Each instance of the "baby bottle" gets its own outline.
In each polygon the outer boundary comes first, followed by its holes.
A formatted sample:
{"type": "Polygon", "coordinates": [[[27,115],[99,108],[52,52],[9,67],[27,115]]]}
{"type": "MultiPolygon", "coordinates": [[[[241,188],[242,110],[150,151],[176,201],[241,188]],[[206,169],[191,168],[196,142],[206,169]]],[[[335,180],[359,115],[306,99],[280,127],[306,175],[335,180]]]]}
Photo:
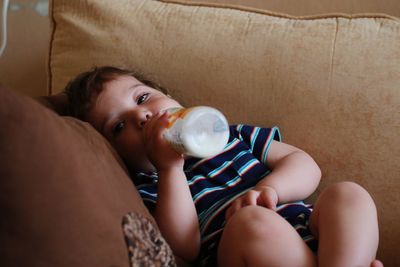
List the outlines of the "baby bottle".
{"type": "Polygon", "coordinates": [[[222,151],[227,143],[229,138],[229,125],[224,115],[219,111],[214,108],[205,106],[196,106],[198,107],[184,108],[173,108],[167,110],[169,123],[165,132],[164,137],[175,150],[179,153],[196,157],[202,158],[214,156],[222,151]]]}

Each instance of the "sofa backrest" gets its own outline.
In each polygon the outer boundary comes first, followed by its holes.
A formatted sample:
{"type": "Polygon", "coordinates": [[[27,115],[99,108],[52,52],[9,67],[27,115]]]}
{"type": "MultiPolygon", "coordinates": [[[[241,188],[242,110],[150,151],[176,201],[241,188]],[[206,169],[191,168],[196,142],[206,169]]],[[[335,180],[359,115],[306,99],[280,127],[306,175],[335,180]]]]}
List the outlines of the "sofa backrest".
{"type": "Polygon", "coordinates": [[[182,0],[180,1],[188,2],[207,3],[211,4],[215,3],[220,4],[230,4],[267,10],[287,14],[294,16],[306,16],[333,13],[356,14],[365,13],[379,13],[388,14],[393,16],[400,17],[400,6],[398,0],[365,0],[361,1],[357,0],[295,0],[297,1],[289,0],[270,1],[260,0],[182,0]]]}
{"type": "Polygon", "coordinates": [[[167,1],[129,0],[112,1],[98,0],[88,2],[64,0],[53,0],[52,5],[53,26],[49,64],[49,85],[53,93],[60,92],[68,80],[95,65],[114,65],[138,70],[168,89],[172,95],[186,105],[208,105],[216,107],[223,111],[231,123],[239,122],[264,126],[280,126],[284,141],[303,149],[314,157],[322,169],[323,179],[320,189],[335,181],[350,180],[360,183],[371,193],[377,204],[381,226],[381,241],[379,257],[390,266],[400,265],[400,257],[396,251],[397,242],[400,238],[399,224],[400,210],[397,204],[400,198],[396,191],[400,186],[398,160],[400,156],[399,119],[400,101],[400,20],[392,17],[380,15],[322,15],[300,19],[285,15],[275,15],[266,11],[239,9],[226,6],[209,6],[167,1]]]}

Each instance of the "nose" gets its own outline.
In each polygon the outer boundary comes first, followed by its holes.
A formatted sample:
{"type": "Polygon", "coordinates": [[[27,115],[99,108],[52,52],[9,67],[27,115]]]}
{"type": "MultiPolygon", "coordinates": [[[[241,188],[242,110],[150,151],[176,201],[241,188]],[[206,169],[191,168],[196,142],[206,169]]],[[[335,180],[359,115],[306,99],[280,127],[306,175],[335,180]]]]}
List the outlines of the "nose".
{"type": "Polygon", "coordinates": [[[152,117],[152,113],[150,111],[146,110],[137,110],[135,113],[135,122],[134,122],[138,128],[142,129],[147,122],[152,117]]]}

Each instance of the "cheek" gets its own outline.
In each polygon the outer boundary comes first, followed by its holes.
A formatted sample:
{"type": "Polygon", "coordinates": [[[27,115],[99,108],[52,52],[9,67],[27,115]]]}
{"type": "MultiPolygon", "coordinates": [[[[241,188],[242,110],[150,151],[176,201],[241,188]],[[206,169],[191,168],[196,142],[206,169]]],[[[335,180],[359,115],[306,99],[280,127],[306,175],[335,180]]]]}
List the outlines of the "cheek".
{"type": "Polygon", "coordinates": [[[177,101],[172,98],[168,97],[164,97],[160,99],[158,99],[157,103],[158,101],[157,105],[162,106],[173,107],[177,107],[177,106],[181,107],[181,106],[177,101]]]}

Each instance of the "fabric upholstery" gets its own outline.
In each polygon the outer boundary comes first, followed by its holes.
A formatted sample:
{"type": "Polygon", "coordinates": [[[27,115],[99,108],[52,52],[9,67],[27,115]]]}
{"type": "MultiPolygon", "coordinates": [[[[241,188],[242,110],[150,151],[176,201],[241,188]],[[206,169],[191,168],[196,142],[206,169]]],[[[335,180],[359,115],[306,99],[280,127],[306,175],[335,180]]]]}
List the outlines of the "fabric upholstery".
{"type": "Polygon", "coordinates": [[[258,0],[180,0],[186,2],[208,3],[231,4],[262,9],[287,14],[294,16],[306,16],[331,13],[344,13],[349,14],[372,13],[381,13],[390,15],[400,17],[400,3],[396,0],[365,0],[361,1],[357,0],[295,0],[297,1],[289,0],[270,1],[258,0]]]}
{"type": "Polygon", "coordinates": [[[123,235],[123,217],[128,213],[135,212],[152,221],[149,215],[118,157],[102,136],[87,124],[72,118],[61,117],[31,99],[4,88],[0,88],[0,207],[0,265],[6,267],[34,266],[51,267],[123,266],[129,267],[128,249],[123,235]]]}
{"type": "Polygon", "coordinates": [[[223,111],[231,123],[241,122],[263,126],[279,126],[283,135],[283,141],[302,148],[314,157],[322,169],[323,179],[318,191],[335,181],[350,180],[360,183],[371,193],[376,202],[379,213],[381,239],[378,256],[389,266],[400,266],[400,257],[397,246],[400,239],[399,177],[400,139],[399,135],[400,107],[400,21],[394,17],[379,15],[326,15],[299,19],[285,15],[275,15],[267,11],[180,3],[166,1],[132,0],[109,1],[105,0],[82,1],[74,0],[53,0],[52,8],[53,27],[49,60],[49,88],[52,93],[60,92],[68,80],[78,73],[94,66],[104,64],[136,69],[170,90],[170,94],[186,105],[208,105],[216,107],[223,111]]]}
{"type": "Polygon", "coordinates": [[[167,244],[157,227],[155,227],[155,223],[150,222],[150,220],[140,214],[132,212],[124,216],[123,221],[124,236],[129,248],[129,255],[131,267],[155,267],[153,266],[162,267],[176,267],[175,258],[171,249],[167,244]]]}

